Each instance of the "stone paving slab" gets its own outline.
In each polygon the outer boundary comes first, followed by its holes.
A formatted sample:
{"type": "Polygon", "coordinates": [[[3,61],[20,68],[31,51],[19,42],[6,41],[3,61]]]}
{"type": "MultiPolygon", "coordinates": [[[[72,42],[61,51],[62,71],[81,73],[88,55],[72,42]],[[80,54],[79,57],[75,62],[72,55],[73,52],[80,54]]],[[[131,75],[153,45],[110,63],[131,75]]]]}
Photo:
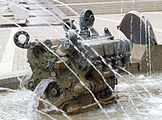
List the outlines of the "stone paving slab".
{"type": "MultiPolygon", "coordinates": [[[[66,4],[77,12],[80,13],[81,10],[86,8],[87,9],[91,9],[96,14],[115,14],[126,13],[132,10],[141,11],[139,12],[157,11],[161,11],[162,9],[162,1],[160,0],[112,0],[114,1],[110,0],[77,0],[60,0],[64,3],[66,3],[66,4]]],[[[54,1],[57,7],[63,11],[66,15],[70,16],[74,16],[75,14],[64,5],[60,4],[59,5],[57,1],[54,1]]]]}
{"type": "Polygon", "coordinates": [[[43,22],[45,21],[52,24],[60,24],[60,21],[51,15],[53,14],[59,18],[60,19],[64,21],[68,20],[68,18],[65,14],[52,4],[51,5],[51,1],[47,0],[46,1],[38,0],[34,0],[34,2],[30,2],[26,0],[25,2],[25,0],[19,4],[24,6],[24,10],[26,8],[29,12],[29,18],[24,20],[15,20],[14,17],[14,13],[9,10],[9,3],[8,5],[6,1],[6,4],[0,4],[0,28],[6,26],[14,25],[14,23],[18,24],[22,26],[27,25],[32,26],[30,25],[34,26],[34,25],[38,26],[38,25],[40,26],[45,23],[43,22]],[[48,12],[47,11],[47,10],[51,12],[50,13],[48,12]],[[5,8],[7,9],[4,9],[5,8]]]}
{"type": "Polygon", "coordinates": [[[0,38],[0,61],[3,55],[3,53],[5,49],[6,45],[8,41],[11,30],[9,29],[2,29],[4,30],[0,30],[0,35],[1,33],[0,38]]]}

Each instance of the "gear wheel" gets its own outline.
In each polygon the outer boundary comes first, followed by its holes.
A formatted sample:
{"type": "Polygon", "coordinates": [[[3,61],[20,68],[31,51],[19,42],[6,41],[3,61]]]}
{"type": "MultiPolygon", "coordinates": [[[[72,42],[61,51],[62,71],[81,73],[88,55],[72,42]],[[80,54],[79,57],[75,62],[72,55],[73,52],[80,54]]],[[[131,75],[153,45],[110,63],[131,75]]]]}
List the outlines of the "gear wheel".
{"type": "Polygon", "coordinates": [[[58,99],[60,96],[62,92],[61,87],[60,89],[59,84],[58,86],[56,82],[53,82],[49,84],[45,92],[46,98],[53,102],[54,101],[58,100],[58,99]]]}

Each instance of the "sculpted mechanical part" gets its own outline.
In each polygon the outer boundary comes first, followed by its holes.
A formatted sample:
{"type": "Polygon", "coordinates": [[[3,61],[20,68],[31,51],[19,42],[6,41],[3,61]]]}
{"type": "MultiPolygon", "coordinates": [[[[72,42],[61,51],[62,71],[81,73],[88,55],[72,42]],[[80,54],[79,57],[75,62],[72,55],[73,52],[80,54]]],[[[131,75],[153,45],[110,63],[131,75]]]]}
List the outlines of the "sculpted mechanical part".
{"type": "MultiPolygon", "coordinates": [[[[27,47],[22,47],[18,44],[15,44],[19,47],[28,49],[27,54],[28,61],[30,65],[32,71],[32,75],[30,79],[27,84],[27,88],[34,90],[37,85],[44,79],[51,79],[53,80],[46,89],[45,93],[45,99],[64,111],[69,114],[73,114],[85,111],[91,108],[97,107],[97,104],[94,100],[90,93],[81,85],[79,81],[64,64],[63,61],[75,72],[86,85],[95,95],[101,104],[105,105],[113,102],[114,97],[110,88],[106,85],[101,76],[94,68],[89,62],[89,61],[99,70],[106,80],[109,85],[114,89],[116,84],[118,83],[117,79],[114,75],[112,71],[104,64],[100,57],[95,54],[92,49],[93,49],[103,57],[107,63],[111,65],[116,72],[120,72],[118,66],[126,68],[129,66],[132,47],[132,43],[127,39],[114,39],[107,27],[103,30],[105,31],[104,36],[100,36],[94,28],[92,28],[95,20],[92,10],[83,10],[80,16],[80,33],[76,28],[73,21],[69,21],[67,25],[64,28],[66,32],[66,38],[62,40],[45,40],[44,43],[49,48],[61,57],[62,61],[45,48],[41,43],[37,42],[29,42],[27,47]],[[81,40],[84,39],[85,41],[81,40]]],[[[14,39],[18,42],[16,35],[14,39]]]]}

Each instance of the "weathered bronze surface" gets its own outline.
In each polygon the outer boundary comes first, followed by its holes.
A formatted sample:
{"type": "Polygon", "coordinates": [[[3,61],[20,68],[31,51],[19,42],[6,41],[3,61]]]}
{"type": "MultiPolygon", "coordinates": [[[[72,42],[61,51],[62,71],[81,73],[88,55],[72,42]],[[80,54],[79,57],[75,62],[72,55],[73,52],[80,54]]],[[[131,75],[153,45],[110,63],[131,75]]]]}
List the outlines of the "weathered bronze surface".
{"type": "MultiPolygon", "coordinates": [[[[161,46],[156,45],[154,34],[152,34],[150,45],[151,45],[150,49],[151,55],[146,52],[148,45],[140,45],[139,42],[138,32],[133,34],[131,42],[130,31],[126,27],[130,27],[130,23],[131,20],[129,16],[133,16],[135,20],[134,22],[139,24],[139,18],[132,13],[125,17],[120,26],[120,30],[125,34],[128,39],[115,39],[111,34],[107,28],[104,28],[105,36],[100,36],[94,28],[92,28],[95,19],[92,11],[88,10],[83,10],[80,17],[80,34],[74,24],[74,21],[69,21],[64,27],[66,34],[66,38],[62,40],[45,40],[43,43],[54,52],[59,56],[60,56],[62,60],[58,58],[48,50],[39,42],[28,42],[29,35],[23,44],[17,39],[19,34],[27,34],[21,31],[17,33],[14,40],[17,46],[23,48],[28,49],[27,55],[28,61],[32,70],[33,74],[28,82],[26,87],[32,90],[44,79],[52,79],[53,81],[48,86],[45,92],[45,97],[44,98],[59,108],[65,111],[66,113],[71,114],[79,113],[87,110],[91,108],[97,107],[97,103],[94,100],[90,93],[81,85],[79,81],[76,77],[66,66],[64,62],[75,72],[87,87],[94,93],[96,97],[102,105],[105,105],[113,102],[114,97],[110,89],[104,82],[101,76],[95,69],[91,64],[93,64],[102,74],[106,80],[109,85],[114,89],[116,84],[118,83],[116,78],[111,69],[104,64],[100,56],[96,55],[92,49],[93,49],[102,56],[107,63],[110,64],[115,71],[120,72],[119,67],[123,67],[126,69],[128,68],[134,72],[147,72],[148,66],[146,58],[151,58],[153,63],[151,68],[153,71],[160,70],[162,67],[158,69],[156,68],[162,59],[160,55],[158,55],[158,50],[162,49],[161,46]],[[129,68],[132,48],[132,43],[136,43],[133,49],[132,56],[133,62],[129,68]],[[84,39],[86,43],[82,40],[84,39]],[[127,21],[127,17],[129,18],[127,21]]],[[[150,36],[150,34],[142,34],[141,44],[144,44],[144,35],[150,36]]],[[[148,44],[148,38],[147,40],[146,44],[148,44]]],[[[142,23],[142,26],[146,25],[142,23]]],[[[150,22],[148,26],[151,26],[150,22]]],[[[143,32],[143,26],[141,31],[143,32]]],[[[132,32],[135,32],[134,28],[132,32]]]]}

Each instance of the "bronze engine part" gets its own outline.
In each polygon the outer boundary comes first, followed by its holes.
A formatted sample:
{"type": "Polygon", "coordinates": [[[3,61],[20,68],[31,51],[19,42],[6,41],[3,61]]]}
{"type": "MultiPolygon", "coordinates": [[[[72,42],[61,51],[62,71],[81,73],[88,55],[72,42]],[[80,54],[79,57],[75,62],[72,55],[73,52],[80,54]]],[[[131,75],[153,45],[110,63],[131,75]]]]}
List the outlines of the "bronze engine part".
{"type": "MultiPolygon", "coordinates": [[[[116,41],[107,28],[104,29],[105,35],[103,36],[99,36],[96,30],[92,27],[95,19],[93,14],[91,10],[83,10],[80,17],[80,26],[81,30],[79,34],[73,22],[75,21],[69,21],[67,25],[63,26],[66,31],[66,38],[61,40],[45,40],[43,43],[63,59],[61,60],[54,55],[46,48],[39,42],[31,42],[25,41],[25,44],[20,44],[18,40],[14,39],[17,46],[21,47],[26,46],[24,48],[28,49],[27,54],[28,61],[30,65],[32,71],[32,75],[30,79],[27,84],[27,86],[30,90],[34,90],[37,85],[44,79],[52,79],[53,81],[48,86],[44,93],[45,95],[44,99],[48,101],[57,107],[65,111],[66,113],[71,114],[77,113],[85,111],[90,108],[97,107],[97,105],[94,100],[90,93],[79,83],[79,81],[65,65],[63,61],[65,61],[69,66],[80,78],[86,85],[95,95],[99,102],[104,105],[111,103],[114,98],[110,89],[104,82],[101,76],[88,61],[89,60],[102,74],[106,80],[109,85],[114,89],[117,83],[117,79],[114,75],[111,69],[106,65],[102,61],[100,56],[96,55],[92,49],[93,49],[103,57],[107,64],[110,64],[115,71],[119,72],[118,67],[122,67],[126,68],[129,66],[132,47],[132,43],[126,39],[124,40],[116,39],[116,41]],[[83,38],[86,42],[86,43],[82,40],[83,38]]],[[[18,35],[22,34],[26,35],[26,32],[21,31],[17,33],[15,38],[18,38],[18,35]]]]}

